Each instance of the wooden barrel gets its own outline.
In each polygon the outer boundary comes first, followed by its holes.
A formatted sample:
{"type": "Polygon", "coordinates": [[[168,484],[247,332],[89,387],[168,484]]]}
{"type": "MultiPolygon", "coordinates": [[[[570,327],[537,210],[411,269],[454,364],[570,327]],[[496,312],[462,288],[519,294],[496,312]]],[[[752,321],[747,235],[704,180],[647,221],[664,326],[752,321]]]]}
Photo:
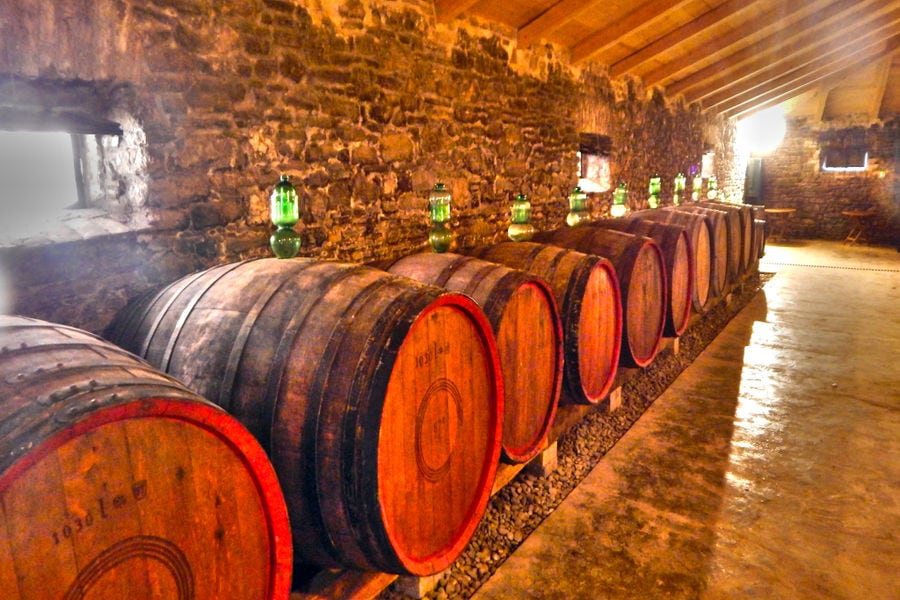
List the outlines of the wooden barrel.
{"type": "Polygon", "coordinates": [[[593,225],[651,238],[659,245],[665,260],[668,304],[666,314],[664,334],[673,337],[678,337],[686,330],[690,319],[695,275],[694,268],[693,253],[689,236],[684,227],[645,220],[632,218],[628,219],[608,219],[591,223],[593,225]]]}
{"type": "Polygon", "coordinates": [[[756,261],[764,256],[766,239],[766,214],[764,205],[749,205],[753,216],[754,227],[753,228],[753,248],[755,248],[755,257],[756,261]]]}
{"type": "Polygon", "coordinates": [[[470,298],[360,265],[299,259],[261,259],[220,266],[184,278],[123,310],[109,336],[184,381],[239,418],[267,447],[286,495],[298,563],[420,575],[432,574],[447,568],[467,544],[488,502],[499,459],[502,411],[502,380],[494,337],[483,311],[470,298]]]}
{"type": "Polygon", "coordinates": [[[468,253],[486,260],[527,271],[547,281],[550,285],[560,308],[563,329],[564,351],[564,374],[562,401],[579,404],[597,404],[607,397],[617,373],[621,347],[622,313],[618,281],[613,265],[605,259],[558,247],[527,242],[505,242],[493,246],[474,249],[468,253]]]}
{"type": "Polygon", "coordinates": [[[753,213],[750,205],[710,201],[698,203],[703,206],[726,212],[730,230],[733,232],[733,239],[735,247],[735,251],[739,256],[739,275],[743,276],[750,266],[753,241],[753,213]]]}
{"type": "Polygon", "coordinates": [[[81,330],[22,317],[0,316],[0,588],[3,599],[86,598],[172,599],[215,598],[288,598],[291,586],[292,554],[287,510],[276,475],[262,447],[240,423],[219,408],[126,351],[81,330]]]}
{"type": "Polygon", "coordinates": [[[694,205],[683,205],[658,209],[662,212],[674,212],[698,216],[704,219],[710,232],[712,267],[711,287],[710,291],[713,297],[723,297],[727,291],[730,279],[729,239],[723,213],[694,205]]]}
{"type": "Polygon", "coordinates": [[[550,243],[606,258],[614,265],[619,282],[623,314],[621,365],[631,367],[644,367],[650,364],[661,347],[667,304],[665,261],[659,246],[650,238],[594,227],[582,227],[565,228],[536,234],[533,239],[539,242],[550,243]]]}
{"type": "Polygon", "coordinates": [[[753,251],[754,263],[758,265],[758,260],[764,256],[766,237],[766,221],[762,219],[754,219],[753,251]]]}
{"type": "Polygon", "coordinates": [[[721,227],[725,229],[727,265],[727,273],[726,280],[728,284],[732,284],[739,280],[743,272],[741,249],[741,233],[739,219],[735,213],[720,209],[698,204],[694,204],[676,207],[676,210],[684,210],[700,212],[712,218],[721,222],[721,227]]]}
{"type": "MultiPolygon", "coordinates": [[[[716,248],[712,241],[709,224],[706,218],[701,215],[668,210],[646,210],[632,213],[628,218],[634,220],[648,221],[678,226],[684,228],[690,240],[693,262],[694,275],[692,290],[692,304],[695,311],[701,313],[707,310],[714,296],[713,291],[716,285],[714,278],[714,259],[716,248]]],[[[723,237],[721,251],[724,257],[726,241],[723,237]]]]}
{"type": "Polygon", "coordinates": [[[505,459],[512,463],[527,462],[541,450],[546,442],[545,438],[553,422],[561,391],[563,355],[563,337],[558,306],[552,291],[545,280],[525,271],[453,253],[420,253],[389,261],[381,261],[372,265],[398,275],[468,295],[479,304],[491,324],[496,339],[504,383],[504,404],[502,448],[505,459]]]}

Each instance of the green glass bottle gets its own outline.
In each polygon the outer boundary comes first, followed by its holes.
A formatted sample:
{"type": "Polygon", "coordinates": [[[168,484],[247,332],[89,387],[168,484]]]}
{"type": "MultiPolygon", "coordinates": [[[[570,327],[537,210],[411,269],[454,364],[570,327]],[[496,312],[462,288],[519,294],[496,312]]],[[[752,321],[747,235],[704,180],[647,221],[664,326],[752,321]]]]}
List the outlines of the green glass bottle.
{"type": "Polygon", "coordinates": [[[661,176],[654,174],[649,181],[649,194],[652,196],[659,196],[661,192],[661,176]]]}
{"type": "Polygon", "coordinates": [[[530,202],[525,194],[518,194],[510,209],[511,217],[511,224],[508,229],[508,237],[514,241],[526,241],[531,239],[534,234],[534,227],[530,224],[531,210],[531,206],[530,202]]]}
{"type": "Polygon", "coordinates": [[[619,183],[613,194],[613,202],[610,211],[611,216],[617,218],[624,216],[627,212],[627,185],[623,182],[619,183]]]}
{"type": "Polygon", "coordinates": [[[449,227],[446,223],[434,223],[429,233],[429,242],[434,252],[439,253],[446,252],[451,246],[453,239],[453,235],[449,227]]]}
{"type": "Polygon", "coordinates": [[[678,172],[673,181],[673,206],[679,206],[686,187],[687,178],[683,172],[678,172]]]}
{"type": "Polygon", "coordinates": [[[297,255],[301,246],[301,236],[293,230],[293,226],[299,221],[299,197],[288,175],[283,174],[274,188],[270,196],[270,219],[277,229],[270,237],[270,247],[277,258],[291,258],[297,255]]]}
{"type": "Polygon", "coordinates": [[[707,198],[711,200],[715,200],[718,194],[718,190],[717,179],[715,175],[710,175],[708,181],[708,185],[707,198]]]}
{"type": "Polygon", "coordinates": [[[661,176],[654,174],[649,181],[648,192],[649,190],[648,204],[651,209],[655,209],[659,207],[659,199],[661,191],[661,176]]]}
{"type": "Polygon", "coordinates": [[[432,223],[445,223],[449,221],[452,196],[450,192],[443,183],[437,182],[429,195],[430,216],[432,223]]]}
{"type": "Polygon", "coordinates": [[[429,242],[434,252],[439,253],[447,252],[451,245],[454,238],[449,226],[452,197],[450,192],[443,183],[437,182],[429,194],[429,211],[432,228],[429,234],[429,242]]]}
{"type": "Polygon", "coordinates": [[[566,218],[567,225],[572,226],[577,226],[590,220],[590,216],[587,210],[587,194],[577,185],[568,197],[569,206],[570,210],[566,218]]]}

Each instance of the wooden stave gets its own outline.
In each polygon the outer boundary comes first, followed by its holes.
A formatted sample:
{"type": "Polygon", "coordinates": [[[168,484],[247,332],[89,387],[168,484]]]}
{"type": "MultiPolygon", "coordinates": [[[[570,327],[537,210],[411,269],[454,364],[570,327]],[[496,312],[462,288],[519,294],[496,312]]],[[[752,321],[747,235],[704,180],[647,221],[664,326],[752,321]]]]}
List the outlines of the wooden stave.
{"type": "MultiPolygon", "coordinates": [[[[549,285],[544,279],[522,270],[453,253],[421,253],[394,259],[374,262],[369,264],[394,274],[472,297],[482,309],[490,322],[497,341],[504,378],[504,435],[501,449],[506,462],[516,464],[527,462],[541,451],[555,416],[560,397],[563,377],[563,333],[558,303],[549,285]],[[528,354],[535,346],[529,343],[523,352],[520,346],[505,348],[500,341],[507,308],[511,300],[525,287],[535,286],[546,305],[538,307],[537,320],[546,321],[553,338],[549,343],[552,350],[549,363],[541,366],[528,354]],[[542,390],[523,388],[517,378],[508,376],[507,363],[524,361],[536,369],[549,369],[551,383],[542,390]],[[524,406],[516,406],[520,402],[537,405],[540,417],[528,432],[511,437],[507,434],[510,421],[520,426],[523,421],[534,421],[524,406]]],[[[528,381],[522,378],[521,383],[526,386],[528,381]]]]}
{"type": "Polygon", "coordinates": [[[563,329],[564,353],[563,403],[594,405],[605,399],[612,387],[617,373],[621,348],[622,312],[618,281],[614,266],[606,259],[551,245],[528,242],[503,242],[494,245],[467,250],[467,254],[489,261],[524,270],[544,279],[550,284],[559,305],[563,329]],[[612,321],[611,331],[607,338],[608,343],[596,356],[581,342],[592,335],[585,333],[582,315],[591,311],[584,308],[584,299],[590,295],[585,292],[591,281],[608,282],[608,302],[598,311],[602,316],[599,321],[612,321]],[[601,375],[597,378],[595,373],[582,373],[591,368],[584,365],[599,365],[601,375]],[[601,273],[600,277],[595,276],[592,272],[601,273]]]}
{"type": "MultiPolygon", "coordinates": [[[[261,446],[245,427],[217,406],[135,356],[97,336],[72,327],[24,317],[0,316],[0,387],[4,388],[0,409],[0,496],[13,487],[46,457],[81,440],[103,439],[110,427],[125,436],[125,424],[133,430],[141,423],[173,423],[177,428],[216,444],[218,460],[224,455],[242,466],[263,518],[268,546],[266,585],[254,593],[269,598],[287,598],[290,592],[292,556],[287,509],[275,471],[261,446]]],[[[110,565],[109,559],[101,559],[132,541],[118,538],[79,572],[68,593],[84,593],[110,565]]],[[[179,525],[195,525],[195,514],[180,522],[158,524],[162,534],[175,536],[179,525]]],[[[118,551],[116,560],[124,561],[123,555],[138,559],[150,537],[143,535],[130,556],[118,551]]],[[[202,589],[211,585],[206,571],[190,586],[202,589]]],[[[141,530],[152,534],[155,525],[145,520],[141,530]]],[[[45,586],[46,563],[37,575],[45,586]]],[[[81,494],[92,489],[87,481],[78,489],[81,494]]],[[[192,553],[189,562],[203,564],[200,557],[192,553]]],[[[158,541],[178,549],[166,536],[158,541]]],[[[154,496],[159,493],[159,480],[153,487],[154,496]]],[[[243,572],[233,564],[235,577],[243,572]]],[[[140,450],[132,440],[132,453],[140,450]]],[[[241,560],[240,565],[249,568],[247,561],[241,560]]],[[[242,513],[241,519],[248,520],[250,515],[242,513]]],[[[187,481],[193,481],[193,474],[189,472],[187,481]]],[[[116,573],[132,573],[133,568],[116,573]]],[[[100,494],[100,486],[91,493],[100,494]]]]}
{"type": "Polygon", "coordinates": [[[537,241],[554,244],[607,258],[614,265],[619,282],[623,313],[622,351],[620,361],[622,366],[643,368],[649,365],[657,355],[662,344],[667,302],[666,293],[665,259],[659,247],[652,239],[616,231],[593,227],[575,227],[537,233],[533,239],[537,241]],[[653,302],[649,311],[641,311],[642,315],[646,314],[652,322],[648,323],[633,323],[628,314],[635,298],[629,292],[632,284],[645,285],[652,287],[651,293],[635,294],[637,300],[653,302]],[[647,278],[635,277],[636,266],[639,261],[652,266],[654,273],[647,278]]]}
{"type": "Polygon", "coordinates": [[[122,340],[124,344],[143,349],[149,360],[174,368],[173,352],[183,320],[212,288],[223,284],[234,273],[251,269],[291,271],[264,283],[238,334],[219,337],[241,340],[231,348],[227,367],[211,370],[213,380],[221,370],[234,371],[243,354],[253,354],[253,362],[272,366],[261,389],[268,400],[262,410],[246,399],[254,396],[254,389],[242,390],[240,374],[231,374],[236,389],[190,377],[200,389],[210,389],[210,398],[243,420],[269,451],[284,488],[291,516],[297,569],[307,564],[426,576],[447,568],[464,547],[485,508],[499,457],[503,390],[497,353],[487,319],[471,299],[361,265],[299,259],[284,261],[273,259],[250,260],[218,267],[180,279],[152,298],[123,312],[121,320],[147,330],[122,340]],[[496,412],[484,441],[488,446],[474,497],[450,547],[441,548],[420,561],[401,548],[395,547],[387,524],[381,522],[376,459],[379,449],[375,440],[354,440],[356,427],[374,431],[380,425],[378,409],[393,375],[390,371],[408,331],[426,311],[458,309],[475,323],[488,359],[486,369],[491,370],[492,395],[484,403],[496,412]],[[351,348],[351,352],[378,352],[379,359],[363,357],[358,360],[373,372],[333,376],[330,366],[347,353],[340,340],[331,340],[322,351],[326,365],[302,378],[287,367],[296,363],[299,333],[314,311],[320,319],[333,319],[344,327],[360,326],[375,319],[341,319],[341,311],[376,311],[382,309],[390,315],[376,332],[386,339],[382,349],[376,345],[351,348]],[[310,294],[292,293],[317,286],[332,291],[350,280],[377,301],[368,303],[354,297],[350,307],[310,294]],[[275,328],[285,332],[275,349],[250,342],[246,332],[263,313],[281,320],[275,328]],[[326,490],[327,485],[314,480],[321,475],[350,486],[358,504],[347,506],[342,495],[326,490]],[[356,424],[343,423],[339,398],[353,396],[356,424]],[[281,380],[292,378],[315,398],[305,398],[281,380]],[[300,470],[307,461],[315,462],[316,477],[306,477],[300,470]],[[153,305],[166,306],[165,315],[153,315],[153,305]],[[153,343],[155,331],[164,329],[160,343],[153,343]],[[291,448],[291,439],[299,436],[299,448],[291,448]],[[330,427],[343,434],[323,436],[330,427]],[[386,307],[376,304],[381,292],[386,307]]]}

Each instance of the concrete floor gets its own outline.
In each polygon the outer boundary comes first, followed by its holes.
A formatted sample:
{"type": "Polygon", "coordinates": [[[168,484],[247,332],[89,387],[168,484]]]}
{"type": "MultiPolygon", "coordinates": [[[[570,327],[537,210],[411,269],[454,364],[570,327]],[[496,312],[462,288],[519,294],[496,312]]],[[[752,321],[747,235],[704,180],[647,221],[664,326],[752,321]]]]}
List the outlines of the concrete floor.
{"type": "Polygon", "coordinates": [[[637,598],[778,599],[900,599],[900,254],[894,249],[803,241],[769,246],[760,271],[777,273],[754,299],[639,420],[567,499],[515,552],[473,598],[480,600],[637,598]]]}

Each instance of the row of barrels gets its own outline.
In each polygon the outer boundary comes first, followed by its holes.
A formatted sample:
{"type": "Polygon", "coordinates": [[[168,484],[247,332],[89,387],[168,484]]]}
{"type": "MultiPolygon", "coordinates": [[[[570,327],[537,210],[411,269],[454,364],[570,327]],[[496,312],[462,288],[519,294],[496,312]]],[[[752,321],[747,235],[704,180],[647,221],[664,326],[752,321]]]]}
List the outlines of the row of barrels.
{"type": "MultiPolygon", "coordinates": [[[[366,265],[300,259],[258,259],[214,267],[135,300],[119,314],[103,339],[68,327],[17,317],[0,317],[0,508],[5,532],[0,540],[0,585],[12,598],[83,597],[101,586],[118,597],[140,597],[139,586],[150,597],[287,597],[294,564],[426,575],[446,569],[466,546],[485,508],[500,459],[524,463],[543,448],[559,402],[598,404],[608,395],[619,367],[643,367],[653,362],[664,335],[681,335],[693,310],[701,313],[718,292],[719,256],[709,215],[728,214],[718,208],[635,213],[629,219],[540,233],[533,242],[500,244],[460,254],[422,254],[366,265]]],[[[736,230],[723,247],[726,257],[739,238],[736,230]]],[[[720,269],[732,277],[731,258],[720,269]]]]}

